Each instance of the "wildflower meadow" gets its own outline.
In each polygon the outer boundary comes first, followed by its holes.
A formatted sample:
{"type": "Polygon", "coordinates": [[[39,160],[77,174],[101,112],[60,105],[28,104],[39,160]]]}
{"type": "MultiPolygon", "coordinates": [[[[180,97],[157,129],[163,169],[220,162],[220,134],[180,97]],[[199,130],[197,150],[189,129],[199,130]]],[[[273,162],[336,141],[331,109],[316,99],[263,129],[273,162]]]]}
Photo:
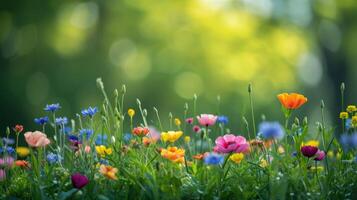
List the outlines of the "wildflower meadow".
{"type": "Polygon", "coordinates": [[[299,109],[310,102],[310,97],[297,93],[270,94],[276,97],[276,104],[268,105],[280,110],[285,120],[279,121],[269,118],[269,112],[262,117],[254,112],[255,92],[252,85],[248,85],[246,96],[249,101],[249,114],[240,117],[244,125],[242,133],[230,128],[230,124],[236,123],[223,113],[196,112],[201,100],[195,95],[191,101],[184,104],[182,113],[165,115],[159,112],[161,107],[145,108],[145,99],[136,101],[136,107],[128,107],[125,98],[127,91],[125,84],[121,89],[109,93],[104,87],[102,80],[98,77],[97,84],[104,101],[81,110],[76,114],[66,117],[61,115],[61,102],[45,105],[41,115],[33,120],[38,126],[38,130],[27,130],[25,123],[10,127],[1,132],[0,153],[0,199],[143,199],[357,199],[357,107],[351,102],[344,102],[344,95],[348,91],[342,82],[341,87],[341,112],[333,115],[340,120],[340,124],[326,124],[324,111],[325,105],[323,101],[316,107],[320,107],[320,120],[312,123],[299,109]],[[26,146],[19,146],[19,140],[26,140],[26,146]]]}

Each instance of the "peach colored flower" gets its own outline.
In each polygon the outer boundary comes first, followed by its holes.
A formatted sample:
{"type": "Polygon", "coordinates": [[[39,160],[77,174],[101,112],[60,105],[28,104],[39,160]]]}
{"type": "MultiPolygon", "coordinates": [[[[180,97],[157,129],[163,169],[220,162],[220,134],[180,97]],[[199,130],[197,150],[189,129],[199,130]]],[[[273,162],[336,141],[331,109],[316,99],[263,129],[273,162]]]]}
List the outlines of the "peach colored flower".
{"type": "Polygon", "coordinates": [[[118,179],[116,175],[116,174],[118,171],[118,169],[111,166],[101,165],[100,168],[100,173],[102,174],[109,179],[113,180],[117,180],[118,179]]]}
{"type": "Polygon", "coordinates": [[[39,131],[34,131],[36,132],[27,132],[24,134],[26,142],[27,142],[30,147],[44,147],[50,144],[50,140],[47,137],[47,135],[39,131]]]}

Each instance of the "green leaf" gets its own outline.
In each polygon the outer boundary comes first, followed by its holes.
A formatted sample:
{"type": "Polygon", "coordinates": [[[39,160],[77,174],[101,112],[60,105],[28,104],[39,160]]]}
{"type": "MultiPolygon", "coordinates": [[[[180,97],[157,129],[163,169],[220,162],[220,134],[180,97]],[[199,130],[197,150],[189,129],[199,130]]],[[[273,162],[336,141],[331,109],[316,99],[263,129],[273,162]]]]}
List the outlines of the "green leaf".
{"type": "Polygon", "coordinates": [[[79,190],[75,188],[72,189],[66,192],[62,192],[60,195],[60,199],[59,197],[60,200],[65,200],[72,196],[74,194],[79,190]]]}

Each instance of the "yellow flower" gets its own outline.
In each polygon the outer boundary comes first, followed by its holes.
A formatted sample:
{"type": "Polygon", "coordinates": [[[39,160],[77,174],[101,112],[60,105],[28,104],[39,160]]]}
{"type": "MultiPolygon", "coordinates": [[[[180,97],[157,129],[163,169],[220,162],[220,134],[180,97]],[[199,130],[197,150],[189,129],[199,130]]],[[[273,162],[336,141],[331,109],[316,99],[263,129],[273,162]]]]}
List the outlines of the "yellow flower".
{"type": "Polygon", "coordinates": [[[278,149],[278,153],[282,154],[285,153],[285,149],[281,146],[279,146],[278,149]]]}
{"type": "Polygon", "coordinates": [[[118,169],[111,166],[109,166],[101,165],[100,168],[99,172],[105,176],[106,177],[112,180],[117,180],[118,178],[116,176],[117,171],[118,173],[118,169]]]}
{"type": "Polygon", "coordinates": [[[356,128],[357,126],[357,116],[353,116],[351,121],[352,127],[356,128]]]}
{"type": "Polygon", "coordinates": [[[180,126],[181,124],[181,123],[180,119],[176,118],[174,120],[176,126],[180,126]]]}
{"type": "Polygon", "coordinates": [[[185,150],[180,148],[174,147],[169,147],[166,149],[162,149],[161,152],[161,156],[172,161],[172,162],[179,163],[183,163],[184,161],[185,150]]]}
{"type": "Polygon", "coordinates": [[[183,134],[183,132],[181,131],[170,131],[166,132],[162,132],[161,135],[161,139],[165,142],[167,142],[168,141],[172,143],[179,139],[183,134]]]}
{"type": "Polygon", "coordinates": [[[25,157],[29,155],[30,151],[29,148],[25,147],[17,147],[16,150],[17,154],[21,157],[25,157]]]}
{"type": "Polygon", "coordinates": [[[319,141],[315,140],[311,140],[306,143],[302,143],[301,146],[309,146],[318,147],[319,145],[319,141]]]}
{"type": "Polygon", "coordinates": [[[128,113],[129,117],[131,117],[132,118],[135,114],[135,110],[133,109],[128,109],[128,113]]]}
{"type": "Polygon", "coordinates": [[[98,146],[94,147],[96,148],[96,151],[100,156],[105,157],[106,155],[110,155],[112,154],[112,150],[111,148],[107,148],[103,145],[98,146]]]}
{"type": "Polygon", "coordinates": [[[357,111],[357,107],[354,105],[349,105],[346,110],[347,112],[352,113],[357,111]]]}
{"type": "Polygon", "coordinates": [[[242,153],[235,153],[230,156],[230,160],[231,160],[238,164],[244,159],[244,154],[242,153]]]}
{"type": "Polygon", "coordinates": [[[347,119],[349,116],[347,112],[341,112],[340,114],[340,118],[343,119],[347,119]]]}
{"type": "Polygon", "coordinates": [[[264,159],[261,160],[259,166],[260,164],[260,167],[264,168],[268,166],[268,162],[264,159]]]}
{"type": "Polygon", "coordinates": [[[188,143],[189,143],[191,139],[190,136],[185,136],[184,139],[185,142],[188,143]]]}

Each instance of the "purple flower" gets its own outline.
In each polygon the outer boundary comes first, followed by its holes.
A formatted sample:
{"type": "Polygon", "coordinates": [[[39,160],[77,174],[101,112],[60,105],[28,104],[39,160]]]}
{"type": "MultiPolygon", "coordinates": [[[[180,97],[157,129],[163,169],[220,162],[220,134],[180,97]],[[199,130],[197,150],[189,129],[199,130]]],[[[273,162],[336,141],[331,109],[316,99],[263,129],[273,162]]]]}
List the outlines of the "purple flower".
{"type": "Polygon", "coordinates": [[[317,153],[318,149],[318,148],[314,146],[310,146],[310,145],[308,146],[302,146],[300,150],[301,150],[301,152],[304,156],[309,158],[312,157],[317,153]]]}
{"type": "Polygon", "coordinates": [[[71,178],[72,184],[74,188],[80,189],[87,185],[89,183],[89,179],[86,176],[79,173],[75,173],[73,174],[72,174],[71,178]]]}
{"type": "Polygon", "coordinates": [[[54,112],[61,108],[62,107],[58,104],[60,103],[56,103],[56,104],[45,105],[47,106],[43,109],[46,111],[50,112],[54,112]]]}
{"type": "Polygon", "coordinates": [[[45,117],[35,118],[34,121],[36,124],[43,125],[47,123],[48,123],[49,119],[46,115],[45,117]]]}
{"type": "Polygon", "coordinates": [[[84,118],[85,117],[90,116],[88,117],[93,118],[94,115],[98,112],[98,108],[96,107],[92,108],[92,107],[87,108],[89,109],[83,109],[81,112],[84,118]]]}
{"type": "Polygon", "coordinates": [[[14,139],[4,137],[3,139],[2,137],[2,141],[4,145],[5,146],[14,144],[15,140],[14,142],[14,139]]]}

